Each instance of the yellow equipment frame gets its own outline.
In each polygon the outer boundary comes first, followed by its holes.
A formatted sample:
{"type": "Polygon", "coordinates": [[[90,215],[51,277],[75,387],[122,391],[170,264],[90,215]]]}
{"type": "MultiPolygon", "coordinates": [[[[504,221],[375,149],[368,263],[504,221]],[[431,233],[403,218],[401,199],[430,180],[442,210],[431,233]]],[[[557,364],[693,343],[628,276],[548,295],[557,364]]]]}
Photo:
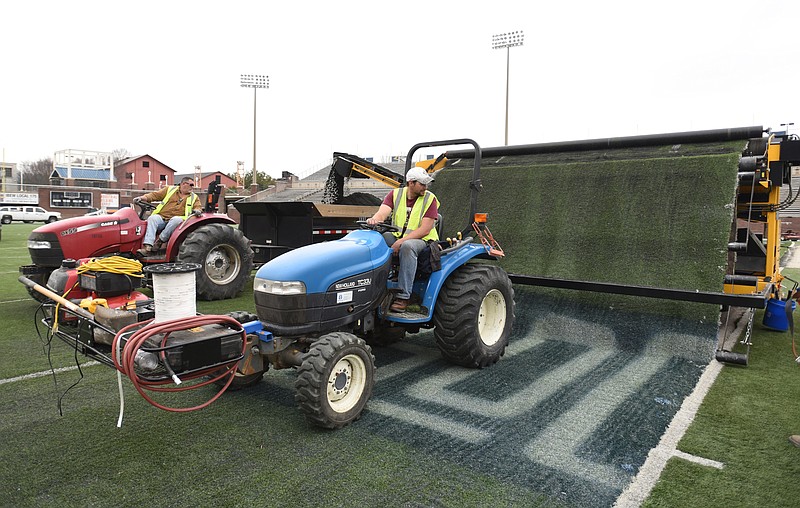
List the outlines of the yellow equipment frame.
{"type": "MultiPolygon", "coordinates": [[[[771,174],[779,168],[781,173],[785,170],[781,156],[781,143],[775,143],[775,136],[769,136],[764,156],[758,156],[751,182],[742,181],[751,176],[750,172],[742,172],[740,167],[740,184],[737,197],[733,228],[740,236],[745,229],[747,233],[745,243],[754,242],[764,255],[762,266],[755,270],[750,267],[749,274],[751,278],[755,276],[755,283],[725,282],[724,292],[730,294],[779,294],[783,277],[779,263],[781,227],[779,212],[781,184],[784,174],[771,174]],[[760,227],[761,233],[755,230],[760,227]]],[[[732,257],[728,272],[736,275],[738,269],[738,253],[732,257]]],[[[732,245],[736,245],[737,238],[732,238],[732,245]]]]}

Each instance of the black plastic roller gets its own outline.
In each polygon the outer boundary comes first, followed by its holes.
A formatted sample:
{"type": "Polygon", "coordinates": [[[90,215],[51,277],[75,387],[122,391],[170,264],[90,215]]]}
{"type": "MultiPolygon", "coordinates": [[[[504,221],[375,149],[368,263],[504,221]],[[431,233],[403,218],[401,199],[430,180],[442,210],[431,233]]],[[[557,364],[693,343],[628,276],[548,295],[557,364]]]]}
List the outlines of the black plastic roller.
{"type": "Polygon", "coordinates": [[[722,363],[730,364],[748,366],[748,355],[740,353],[736,353],[728,351],[717,351],[715,356],[716,360],[722,363]]]}

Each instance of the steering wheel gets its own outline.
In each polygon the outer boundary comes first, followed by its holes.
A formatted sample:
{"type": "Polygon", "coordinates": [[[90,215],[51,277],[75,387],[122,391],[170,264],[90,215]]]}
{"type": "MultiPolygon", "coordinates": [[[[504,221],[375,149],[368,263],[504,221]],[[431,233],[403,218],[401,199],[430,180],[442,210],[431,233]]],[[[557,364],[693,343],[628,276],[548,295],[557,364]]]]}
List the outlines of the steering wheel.
{"type": "Polygon", "coordinates": [[[157,204],[141,200],[137,201],[134,201],[133,204],[139,206],[140,209],[139,214],[139,218],[143,220],[146,213],[148,211],[154,210],[157,206],[157,204]]]}
{"type": "Polygon", "coordinates": [[[378,232],[382,234],[385,232],[395,232],[400,231],[400,228],[396,226],[391,224],[383,223],[370,224],[365,221],[355,221],[360,227],[362,229],[372,230],[378,232]]]}

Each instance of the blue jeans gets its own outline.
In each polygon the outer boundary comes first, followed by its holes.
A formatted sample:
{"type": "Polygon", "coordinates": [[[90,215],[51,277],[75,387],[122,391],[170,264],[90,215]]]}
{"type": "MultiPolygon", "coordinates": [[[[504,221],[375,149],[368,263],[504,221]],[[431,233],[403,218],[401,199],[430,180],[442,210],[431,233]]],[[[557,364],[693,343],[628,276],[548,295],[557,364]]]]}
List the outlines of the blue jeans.
{"type": "MultiPolygon", "coordinates": [[[[397,297],[401,299],[410,299],[414,279],[417,269],[417,262],[419,253],[428,245],[426,241],[419,239],[405,240],[400,247],[399,254],[400,267],[398,277],[398,286],[400,291],[397,297]]],[[[397,239],[395,236],[388,232],[383,234],[387,244],[391,247],[397,239]]]]}
{"type": "Polygon", "coordinates": [[[143,242],[144,244],[153,246],[155,240],[156,234],[160,233],[159,238],[164,243],[166,243],[173,231],[179,227],[184,221],[183,217],[179,216],[173,217],[166,222],[159,214],[151,214],[147,220],[147,226],[143,242]]]}

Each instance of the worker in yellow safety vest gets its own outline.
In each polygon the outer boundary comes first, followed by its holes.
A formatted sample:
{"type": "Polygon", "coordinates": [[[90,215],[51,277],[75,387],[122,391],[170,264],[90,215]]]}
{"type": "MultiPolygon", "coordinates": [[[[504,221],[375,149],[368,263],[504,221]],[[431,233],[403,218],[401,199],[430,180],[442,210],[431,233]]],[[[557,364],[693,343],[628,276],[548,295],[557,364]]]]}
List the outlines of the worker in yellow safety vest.
{"type": "Polygon", "coordinates": [[[384,237],[394,252],[399,254],[399,263],[398,286],[400,291],[389,309],[393,312],[404,312],[409,304],[419,254],[427,246],[428,242],[438,240],[438,235],[434,227],[438,215],[439,201],[433,193],[426,189],[434,178],[421,167],[413,167],[406,173],[406,187],[391,190],[384,199],[379,209],[366,223],[373,225],[383,222],[391,216],[393,225],[400,231],[384,233],[384,237]]]}
{"type": "Polygon", "coordinates": [[[183,177],[178,185],[169,186],[133,199],[134,203],[141,201],[151,202],[160,201],[160,203],[154,210],[147,220],[147,226],[143,242],[143,248],[138,251],[139,255],[146,256],[159,251],[168,241],[171,235],[191,214],[201,212],[201,203],[197,195],[193,192],[194,182],[191,177],[183,177]]]}

